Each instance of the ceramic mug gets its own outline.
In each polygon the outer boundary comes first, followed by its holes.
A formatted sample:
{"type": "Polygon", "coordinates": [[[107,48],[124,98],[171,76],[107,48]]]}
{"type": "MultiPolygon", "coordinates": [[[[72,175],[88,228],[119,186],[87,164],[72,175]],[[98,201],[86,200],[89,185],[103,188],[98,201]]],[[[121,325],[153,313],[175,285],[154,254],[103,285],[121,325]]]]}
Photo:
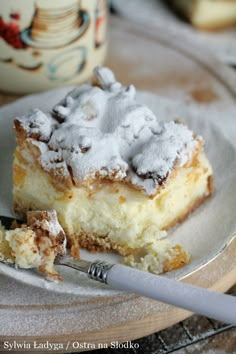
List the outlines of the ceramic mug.
{"type": "Polygon", "coordinates": [[[51,1],[45,0],[10,0],[6,1],[0,0],[0,90],[5,92],[22,94],[41,91],[60,86],[79,84],[91,77],[94,66],[103,64],[107,48],[107,0],[55,0],[51,1]]]}

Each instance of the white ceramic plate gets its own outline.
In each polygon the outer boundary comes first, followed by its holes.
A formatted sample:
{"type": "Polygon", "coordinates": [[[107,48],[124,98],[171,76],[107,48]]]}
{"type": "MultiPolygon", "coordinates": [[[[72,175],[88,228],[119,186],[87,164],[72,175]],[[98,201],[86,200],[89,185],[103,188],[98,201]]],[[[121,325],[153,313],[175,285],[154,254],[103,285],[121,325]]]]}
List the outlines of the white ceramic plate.
{"type": "MultiPolygon", "coordinates": [[[[218,254],[229,241],[236,230],[235,207],[236,175],[236,149],[221,129],[219,123],[223,113],[218,107],[200,106],[192,104],[187,105],[184,101],[176,101],[152,94],[143,92],[138,94],[138,99],[148,105],[162,120],[169,120],[180,117],[196,132],[201,134],[205,138],[207,154],[213,166],[215,179],[215,194],[198,209],[183,223],[170,232],[173,242],[180,242],[188,249],[192,256],[192,260],[189,265],[175,272],[171,272],[168,276],[181,277],[195,270],[218,254]]],[[[24,98],[12,104],[0,109],[0,164],[1,168],[0,179],[0,215],[12,216],[12,179],[11,175],[14,146],[13,117],[23,114],[33,107],[38,107],[43,110],[50,110],[56,102],[60,100],[69,89],[64,88],[33,96],[24,98]]],[[[76,294],[82,296],[110,296],[120,293],[89,279],[83,274],[61,266],[60,271],[64,278],[64,282],[58,284],[47,281],[34,270],[18,270],[0,263],[0,272],[21,282],[63,293],[76,294]]],[[[120,258],[116,255],[100,253],[95,255],[82,250],[81,257],[87,259],[103,259],[113,262],[118,262],[120,258]]],[[[223,124],[227,128],[227,119],[223,124]]]]}
{"type": "Polygon", "coordinates": [[[149,26],[153,27],[153,33],[157,32],[160,29],[173,35],[173,34],[188,40],[196,45],[200,45],[207,50],[211,50],[213,54],[215,54],[224,62],[232,65],[236,65],[236,28],[233,28],[222,31],[212,32],[208,32],[200,31],[194,28],[189,24],[180,19],[166,7],[162,0],[150,0],[146,1],[140,0],[112,0],[114,8],[121,14],[143,25],[143,28],[149,26]]]}

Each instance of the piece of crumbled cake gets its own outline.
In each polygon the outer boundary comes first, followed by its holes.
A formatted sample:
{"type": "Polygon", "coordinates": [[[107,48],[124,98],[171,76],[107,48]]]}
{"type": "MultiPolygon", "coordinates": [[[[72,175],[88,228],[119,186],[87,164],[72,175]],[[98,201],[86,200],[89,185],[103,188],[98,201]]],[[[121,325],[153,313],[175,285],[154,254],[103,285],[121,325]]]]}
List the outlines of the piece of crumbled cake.
{"type": "Polygon", "coordinates": [[[123,260],[125,264],[138,269],[158,274],[170,271],[176,269],[180,268],[189,262],[190,256],[186,250],[182,246],[178,244],[174,246],[171,243],[169,239],[161,239],[151,243],[147,244],[138,250],[133,254],[126,256],[123,260]]]}
{"type": "Polygon", "coordinates": [[[0,229],[0,259],[6,262],[15,264],[17,267],[24,268],[36,268],[40,271],[46,274],[47,277],[52,280],[61,280],[61,276],[57,272],[54,267],[54,260],[56,255],[65,253],[66,245],[66,239],[65,234],[57,219],[56,210],[51,210],[49,211],[29,211],[27,214],[27,224],[23,224],[10,230],[6,230],[2,225],[0,229]]]}
{"type": "MultiPolygon", "coordinates": [[[[79,247],[84,247],[91,251],[116,251],[123,255],[133,254],[148,244],[157,242],[162,236],[163,231],[180,222],[209,196],[213,190],[212,169],[204,151],[202,138],[194,134],[186,125],[173,121],[162,123],[147,106],[136,102],[136,92],[133,86],[125,87],[115,80],[113,73],[108,68],[96,68],[95,73],[97,86],[85,85],[75,89],[53,108],[52,113],[45,113],[39,110],[33,110],[28,115],[15,118],[15,128],[17,136],[17,145],[14,161],[14,208],[17,213],[24,216],[28,210],[45,209],[56,209],[59,221],[66,233],[72,256],[79,256],[79,247]]],[[[184,250],[179,251],[182,260],[184,250]]],[[[186,263],[189,258],[186,251],[186,263]]],[[[173,267],[169,261],[169,270],[173,267]]]]}
{"type": "Polygon", "coordinates": [[[6,239],[6,232],[5,227],[1,224],[1,220],[0,223],[0,260],[3,261],[14,264],[14,258],[11,252],[11,249],[9,243],[6,239]]]}

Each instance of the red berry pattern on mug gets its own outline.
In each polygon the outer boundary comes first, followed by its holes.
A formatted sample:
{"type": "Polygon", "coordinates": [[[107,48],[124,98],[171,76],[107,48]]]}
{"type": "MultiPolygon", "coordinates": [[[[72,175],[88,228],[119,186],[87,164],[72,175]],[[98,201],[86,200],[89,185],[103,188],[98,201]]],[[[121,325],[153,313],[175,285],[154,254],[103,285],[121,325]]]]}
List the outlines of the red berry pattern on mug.
{"type": "Polygon", "coordinates": [[[12,12],[10,15],[10,17],[14,20],[19,21],[21,18],[21,16],[19,12],[12,12]]]}
{"type": "MultiPolygon", "coordinates": [[[[21,39],[20,34],[20,28],[18,23],[14,22],[7,23],[2,19],[4,18],[0,17],[0,38],[2,38],[10,45],[14,48],[17,49],[21,49],[25,48],[25,46],[21,39]]],[[[14,13],[10,16],[14,15],[16,21],[16,17],[18,19],[20,19],[20,14],[18,13],[14,13]]]]}

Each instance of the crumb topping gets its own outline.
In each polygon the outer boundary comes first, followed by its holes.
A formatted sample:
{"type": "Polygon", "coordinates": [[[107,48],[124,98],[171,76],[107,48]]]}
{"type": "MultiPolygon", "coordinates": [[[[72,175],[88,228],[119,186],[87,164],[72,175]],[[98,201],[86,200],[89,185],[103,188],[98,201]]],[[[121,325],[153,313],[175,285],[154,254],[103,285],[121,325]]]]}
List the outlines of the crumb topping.
{"type": "Polygon", "coordinates": [[[28,115],[15,119],[15,127],[26,132],[26,137],[32,139],[34,143],[39,146],[41,153],[39,160],[42,167],[47,171],[60,170],[65,176],[69,174],[76,183],[82,183],[99,177],[119,181],[130,182],[137,188],[141,189],[149,196],[155,193],[168,177],[176,165],[183,166],[191,156],[198,143],[192,132],[184,125],[174,122],[163,123],[148,107],[136,101],[136,88],[132,85],[125,87],[117,82],[112,72],[106,68],[97,67],[94,71],[99,87],[90,85],[84,85],[71,91],[67,96],[54,107],[51,114],[45,113],[38,110],[32,110],[28,115]]]}

